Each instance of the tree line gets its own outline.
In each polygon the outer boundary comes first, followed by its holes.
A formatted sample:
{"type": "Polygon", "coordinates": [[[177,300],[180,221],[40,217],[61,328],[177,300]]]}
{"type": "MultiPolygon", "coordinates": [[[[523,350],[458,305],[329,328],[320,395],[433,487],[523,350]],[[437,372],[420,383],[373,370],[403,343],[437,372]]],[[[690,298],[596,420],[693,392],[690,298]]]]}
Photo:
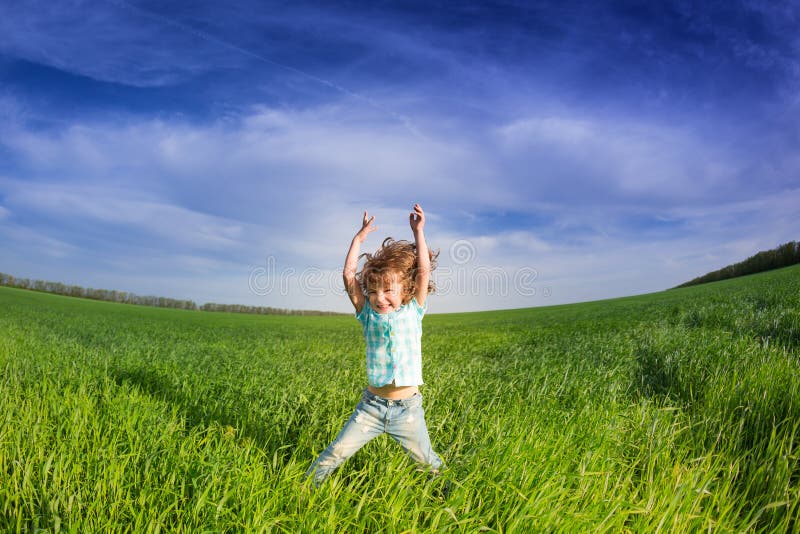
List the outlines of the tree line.
{"type": "Polygon", "coordinates": [[[278,308],[232,304],[206,303],[199,307],[193,300],[176,299],[157,296],[143,296],[128,292],[115,290],[88,288],[76,285],[69,285],[58,282],[15,277],[9,274],[0,272],[0,286],[6,286],[67,296],[129,304],[198,311],[209,311],[235,313],[282,315],[340,315],[339,313],[310,310],[295,310],[278,308]]]}
{"type": "Polygon", "coordinates": [[[722,280],[780,268],[800,263],[800,242],[791,241],[770,250],[761,251],[741,262],[730,265],[691,280],[675,287],[684,287],[722,280]]]}

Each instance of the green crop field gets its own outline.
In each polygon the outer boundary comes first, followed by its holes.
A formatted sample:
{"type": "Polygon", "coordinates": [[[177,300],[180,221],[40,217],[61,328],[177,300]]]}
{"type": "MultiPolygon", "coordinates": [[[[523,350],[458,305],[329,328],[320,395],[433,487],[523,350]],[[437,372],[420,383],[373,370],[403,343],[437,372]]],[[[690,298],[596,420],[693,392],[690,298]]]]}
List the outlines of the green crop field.
{"type": "Polygon", "coordinates": [[[426,316],[424,323],[425,407],[432,441],[449,466],[441,478],[428,480],[386,435],[369,443],[316,492],[303,483],[303,472],[341,428],[366,385],[360,324],[351,317],[250,316],[157,309],[77,299],[0,287],[0,530],[12,532],[264,532],[522,532],[791,531],[800,529],[800,266],[753,276],[643,296],[566,306],[480,313],[426,316]]]}

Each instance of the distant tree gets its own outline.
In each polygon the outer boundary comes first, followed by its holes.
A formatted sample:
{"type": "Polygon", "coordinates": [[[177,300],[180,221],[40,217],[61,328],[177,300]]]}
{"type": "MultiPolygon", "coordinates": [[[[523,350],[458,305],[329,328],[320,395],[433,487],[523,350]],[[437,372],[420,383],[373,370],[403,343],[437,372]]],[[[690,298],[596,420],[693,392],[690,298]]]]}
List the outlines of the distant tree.
{"type": "Polygon", "coordinates": [[[153,296],[143,296],[123,291],[91,288],[86,288],[76,285],[66,285],[62,283],[42,280],[30,280],[26,278],[18,278],[12,275],[0,272],[0,285],[53,293],[68,296],[147,306],[164,307],[194,311],[220,311],[234,313],[297,315],[342,315],[335,312],[312,311],[302,310],[289,310],[270,307],[249,306],[238,304],[228,304],[206,303],[199,307],[193,300],[153,296]]]}
{"type": "Polygon", "coordinates": [[[766,251],[761,251],[741,262],[726,266],[716,271],[713,271],[675,287],[685,287],[742,276],[789,266],[800,262],[800,243],[792,241],[766,251]]]}

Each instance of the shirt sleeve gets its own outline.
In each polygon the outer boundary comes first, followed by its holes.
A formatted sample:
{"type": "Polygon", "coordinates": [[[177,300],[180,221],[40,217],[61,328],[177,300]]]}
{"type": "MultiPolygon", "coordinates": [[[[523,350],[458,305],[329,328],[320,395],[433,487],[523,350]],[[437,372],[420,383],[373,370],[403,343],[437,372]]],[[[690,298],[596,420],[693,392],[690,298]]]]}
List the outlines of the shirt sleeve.
{"type": "Polygon", "coordinates": [[[420,306],[416,299],[417,298],[412,298],[411,303],[413,307],[416,311],[420,320],[423,318],[427,310],[427,299],[424,305],[420,306]]]}
{"type": "Polygon", "coordinates": [[[360,313],[355,313],[355,317],[360,323],[365,324],[369,315],[370,304],[368,299],[365,299],[364,304],[360,313]]]}

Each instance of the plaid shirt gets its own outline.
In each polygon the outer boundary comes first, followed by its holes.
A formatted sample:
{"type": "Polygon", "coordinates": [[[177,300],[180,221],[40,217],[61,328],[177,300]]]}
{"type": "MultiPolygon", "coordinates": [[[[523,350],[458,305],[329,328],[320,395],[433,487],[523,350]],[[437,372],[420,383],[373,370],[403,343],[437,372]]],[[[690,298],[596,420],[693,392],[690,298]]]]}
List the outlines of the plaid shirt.
{"type": "Polygon", "coordinates": [[[398,386],[413,386],[423,384],[422,375],[421,348],[422,320],[427,306],[420,306],[415,299],[388,314],[379,314],[371,306],[367,298],[360,313],[355,316],[362,323],[366,344],[366,366],[369,385],[379,387],[394,382],[398,386]]]}

